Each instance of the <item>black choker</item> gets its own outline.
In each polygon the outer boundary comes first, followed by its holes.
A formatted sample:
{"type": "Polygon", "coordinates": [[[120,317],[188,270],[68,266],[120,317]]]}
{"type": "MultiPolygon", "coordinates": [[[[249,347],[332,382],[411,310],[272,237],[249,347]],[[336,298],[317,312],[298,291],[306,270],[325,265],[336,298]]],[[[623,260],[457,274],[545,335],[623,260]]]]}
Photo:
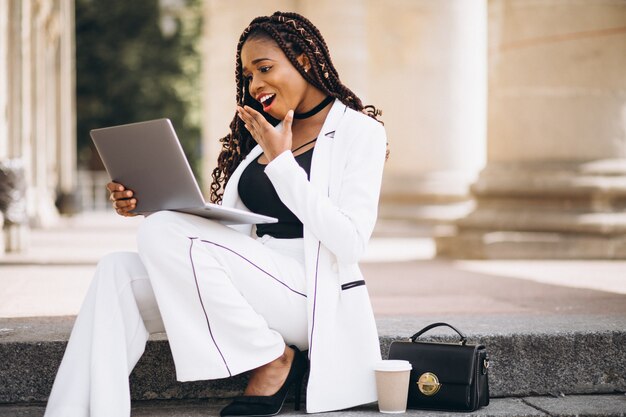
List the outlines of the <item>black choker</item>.
{"type": "Polygon", "coordinates": [[[328,96],[319,104],[315,107],[309,111],[301,114],[294,113],[294,118],[297,119],[305,119],[310,117],[313,116],[318,113],[334,100],[334,97],[330,96],[328,96]]]}

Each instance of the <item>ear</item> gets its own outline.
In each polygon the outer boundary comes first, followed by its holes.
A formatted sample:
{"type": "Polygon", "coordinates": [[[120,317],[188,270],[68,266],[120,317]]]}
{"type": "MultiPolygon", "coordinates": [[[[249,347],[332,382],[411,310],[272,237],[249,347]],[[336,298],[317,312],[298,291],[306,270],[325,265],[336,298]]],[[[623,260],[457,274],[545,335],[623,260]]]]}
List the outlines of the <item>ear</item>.
{"type": "Polygon", "coordinates": [[[299,64],[304,68],[305,72],[307,72],[309,71],[311,67],[311,63],[307,55],[303,53],[296,58],[299,64]]]}

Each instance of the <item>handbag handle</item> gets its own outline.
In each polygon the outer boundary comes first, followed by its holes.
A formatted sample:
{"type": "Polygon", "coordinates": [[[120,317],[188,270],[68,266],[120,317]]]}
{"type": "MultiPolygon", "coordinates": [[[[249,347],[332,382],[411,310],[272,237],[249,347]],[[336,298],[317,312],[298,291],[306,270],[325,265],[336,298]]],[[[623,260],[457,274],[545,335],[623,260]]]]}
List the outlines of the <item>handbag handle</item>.
{"type": "Polygon", "coordinates": [[[460,341],[461,345],[465,345],[467,343],[467,339],[465,335],[455,327],[449,324],[441,322],[437,322],[439,323],[434,323],[425,327],[419,331],[410,338],[412,342],[415,342],[418,337],[430,330],[436,327],[446,326],[450,328],[456,332],[461,337],[460,341]]]}

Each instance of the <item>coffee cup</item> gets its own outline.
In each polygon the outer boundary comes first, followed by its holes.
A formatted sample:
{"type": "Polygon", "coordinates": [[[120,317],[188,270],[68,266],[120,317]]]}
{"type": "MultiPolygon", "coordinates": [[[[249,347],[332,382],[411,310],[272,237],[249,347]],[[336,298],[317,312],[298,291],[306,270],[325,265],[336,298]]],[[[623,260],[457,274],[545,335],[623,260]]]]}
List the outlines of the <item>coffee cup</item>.
{"type": "Polygon", "coordinates": [[[406,412],[410,374],[412,367],[409,361],[401,360],[383,360],[378,363],[375,368],[378,402],[380,412],[385,413],[402,413],[406,412]]]}

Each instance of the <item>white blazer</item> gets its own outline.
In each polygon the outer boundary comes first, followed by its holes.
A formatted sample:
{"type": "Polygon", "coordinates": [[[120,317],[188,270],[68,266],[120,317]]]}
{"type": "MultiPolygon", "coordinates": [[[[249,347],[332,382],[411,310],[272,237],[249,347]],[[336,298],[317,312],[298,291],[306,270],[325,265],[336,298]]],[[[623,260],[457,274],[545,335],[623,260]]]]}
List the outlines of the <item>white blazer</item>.
{"type": "MultiPolygon", "coordinates": [[[[368,292],[357,263],[364,251],[375,224],[386,149],[386,135],[382,125],[366,115],[352,110],[336,99],[318,137],[312,158],[310,180],[289,151],[284,152],[268,164],[265,171],[283,202],[304,224],[305,263],[307,290],[310,373],[307,388],[306,408],[308,413],[337,410],[377,401],[373,366],[381,359],[378,335],[368,292]]],[[[237,185],[244,168],[263,151],[257,144],[232,174],[223,194],[223,205],[247,210],[238,194],[237,185]]],[[[252,225],[234,226],[245,234],[252,234],[252,225]]]]}

